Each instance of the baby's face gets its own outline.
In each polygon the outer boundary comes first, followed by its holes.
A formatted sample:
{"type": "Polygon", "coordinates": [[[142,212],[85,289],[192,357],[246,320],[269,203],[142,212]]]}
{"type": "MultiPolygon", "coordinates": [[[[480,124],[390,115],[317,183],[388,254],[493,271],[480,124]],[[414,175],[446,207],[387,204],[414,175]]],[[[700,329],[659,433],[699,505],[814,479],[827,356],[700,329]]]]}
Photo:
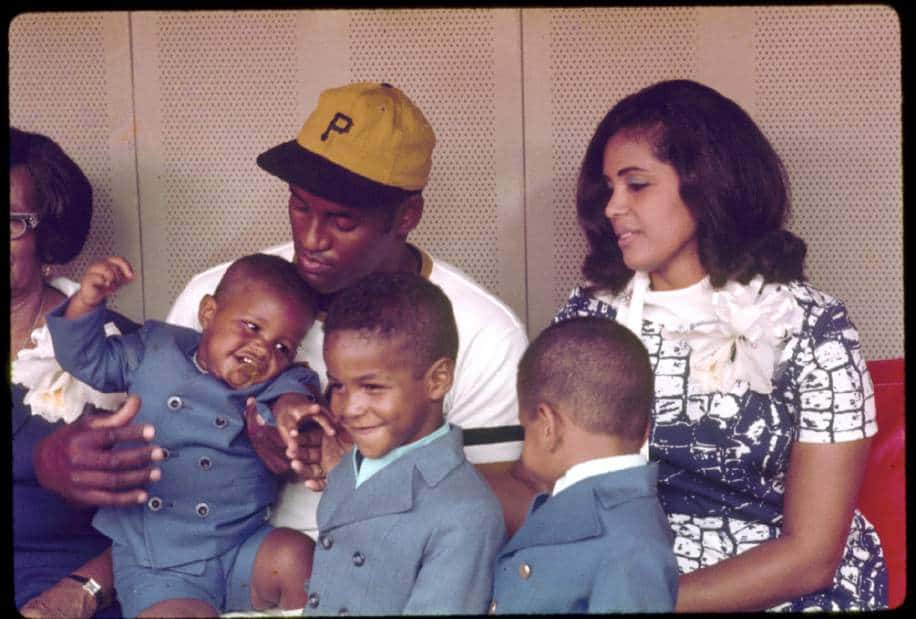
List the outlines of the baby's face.
{"type": "Polygon", "coordinates": [[[198,361],[203,368],[235,389],[270,380],[289,367],[295,358],[298,346],[312,324],[314,317],[311,311],[307,311],[297,302],[256,281],[250,281],[231,289],[218,300],[212,297],[204,298],[201,307],[202,336],[198,351],[198,361]],[[204,307],[208,300],[213,306],[204,307]]]}

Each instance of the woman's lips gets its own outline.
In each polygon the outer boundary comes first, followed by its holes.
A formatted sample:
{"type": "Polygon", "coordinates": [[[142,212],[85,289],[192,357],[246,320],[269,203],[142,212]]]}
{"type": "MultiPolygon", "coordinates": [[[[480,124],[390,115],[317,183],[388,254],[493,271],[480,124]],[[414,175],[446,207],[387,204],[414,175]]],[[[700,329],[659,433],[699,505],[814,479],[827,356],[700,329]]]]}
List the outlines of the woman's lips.
{"type": "Polygon", "coordinates": [[[622,249],[626,247],[631,244],[634,240],[637,233],[636,231],[627,230],[620,233],[617,237],[617,242],[618,246],[622,249]]]}

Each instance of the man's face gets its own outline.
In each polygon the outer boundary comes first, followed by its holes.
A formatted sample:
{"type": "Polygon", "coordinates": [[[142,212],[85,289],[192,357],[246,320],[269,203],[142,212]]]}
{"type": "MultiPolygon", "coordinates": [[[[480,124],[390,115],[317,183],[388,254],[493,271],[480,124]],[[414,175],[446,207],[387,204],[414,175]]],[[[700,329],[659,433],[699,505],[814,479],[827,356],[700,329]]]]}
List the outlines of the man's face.
{"type": "Polygon", "coordinates": [[[291,365],[297,352],[297,348],[313,321],[313,315],[298,303],[258,282],[250,281],[229,290],[218,300],[208,294],[201,302],[200,315],[202,335],[197,354],[199,364],[212,375],[236,389],[271,380],[291,365]]]}
{"type": "Polygon", "coordinates": [[[323,294],[333,293],[349,286],[370,273],[381,271],[395,270],[399,256],[398,250],[402,248],[406,235],[400,233],[397,224],[397,215],[375,209],[366,209],[347,206],[322,198],[291,184],[288,208],[295,251],[294,262],[299,273],[314,289],[323,294]]]}

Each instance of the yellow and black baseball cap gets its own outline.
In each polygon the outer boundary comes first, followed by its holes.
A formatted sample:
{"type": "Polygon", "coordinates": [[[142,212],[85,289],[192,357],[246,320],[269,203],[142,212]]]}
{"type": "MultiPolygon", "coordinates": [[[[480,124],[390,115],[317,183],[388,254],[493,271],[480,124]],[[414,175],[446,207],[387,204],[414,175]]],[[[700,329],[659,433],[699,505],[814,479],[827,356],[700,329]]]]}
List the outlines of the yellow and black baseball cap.
{"type": "Polygon", "coordinates": [[[388,84],[363,82],[327,90],[321,93],[317,107],[307,119],[296,139],[276,146],[260,154],[256,161],[262,169],[290,183],[329,200],[347,205],[361,207],[389,205],[399,202],[422,189],[428,180],[435,137],[432,128],[422,113],[401,90],[388,84]]]}

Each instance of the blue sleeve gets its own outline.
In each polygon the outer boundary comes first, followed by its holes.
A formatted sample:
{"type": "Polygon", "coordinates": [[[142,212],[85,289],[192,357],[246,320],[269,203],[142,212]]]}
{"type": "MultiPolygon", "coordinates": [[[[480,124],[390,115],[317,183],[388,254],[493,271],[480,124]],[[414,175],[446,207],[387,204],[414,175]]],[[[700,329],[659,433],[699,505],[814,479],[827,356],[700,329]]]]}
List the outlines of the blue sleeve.
{"type": "Polygon", "coordinates": [[[492,597],[496,557],[506,538],[506,534],[502,512],[490,502],[471,501],[456,507],[455,517],[450,520],[440,520],[422,560],[415,582],[402,614],[485,614],[492,597]]]}
{"type": "Polygon", "coordinates": [[[650,546],[643,548],[633,548],[632,551],[609,557],[595,576],[588,604],[587,613],[630,613],[641,612],[668,613],[673,611],[677,594],[677,571],[673,564],[673,559],[669,561],[659,554],[650,546]]]}
{"type": "Polygon", "coordinates": [[[143,359],[145,347],[143,337],[146,327],[127,335],[107,337],[103,329],[107,314],[104,304],[99,305],[86,315],[74,320],[66,320],[63,316],[69,300],[47,314],[47,324],[51,337],[56,359],[63,369],[79,380],[99,391],[108,393],[128,390],[132,375],[143,359]]]}
{"type": "Polygon", "coordinates": [[[315,399],[315,394],[320,393],[320,381],[318,375],[311,369],[299,364],[292,366],[272,380],[256,397],[258,412],[262,419],[270,425],[275,425],[276,421],[270,409],[270,404],[281,395],[288,393],[300,393],[315,399]]]}

